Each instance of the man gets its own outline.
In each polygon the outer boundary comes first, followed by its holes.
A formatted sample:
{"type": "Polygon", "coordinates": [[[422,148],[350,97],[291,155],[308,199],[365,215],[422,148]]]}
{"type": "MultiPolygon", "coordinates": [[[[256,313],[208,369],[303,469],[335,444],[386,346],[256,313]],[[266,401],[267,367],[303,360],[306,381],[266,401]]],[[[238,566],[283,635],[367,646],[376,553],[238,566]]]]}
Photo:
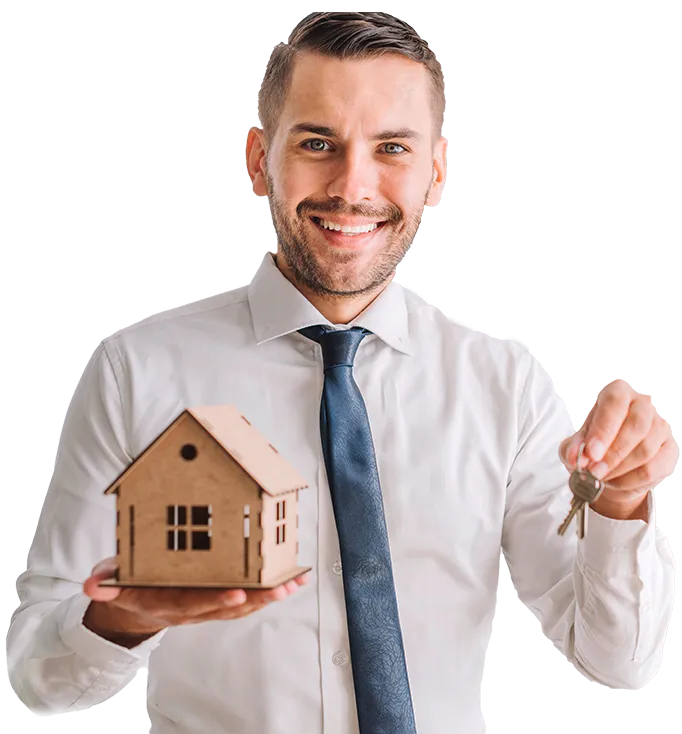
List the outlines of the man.
{"type": "Polygon", "coordinates": [[[479,705],[483,663],[494,612],[499,554],[503,551],[520,597],[541,622],[543,632],[583,675],[610,687],[637,688],[650,680],[658,668],[672,603],[673,561],[663,534],[656,528],[652,488],[673,471],[680,452],[668,426],[645,397],[618,379],[603,389],[581,429],[576,434],[547,374],[524,347],[461,327],[394,281],[395,270],[413,241],[425,205],[438,205],[445,181],[447,141],[441,136],[444,103],[442,76],[436,57],[410,26],[385,13],[312,13],[273,52],[261,91],[259,111],[263,128],[248,131],[246,159],[255,194],[268,197],[277,238],[277,254],[266,253],[253,281],[245,287],[151,317],[103,340],[88,364],[68,410],[56,464],[25,574],[17,581],[21,604],[13,617],[7,643],[11,684],[34,711],[57,712],[87,708],[116,694],[144,664],[149,666],[149,710],[153,732],[441,733],[486,731],[479,705]],[[115,508],[102,491],[184,407],[235,403],[310,482],[300,496],[300,562],[314,571],[273,591],[141,590],[98,587],[113,571],[115,508]],[[556,534],[572,498],[566,482],[584,443],[585,465],[608,485],[588,510],[586,537],[556,534]],[[344,224],[368,232],[338,232],[344,224]],[[347,507],[361,508],[349,522],[347,507]]]}

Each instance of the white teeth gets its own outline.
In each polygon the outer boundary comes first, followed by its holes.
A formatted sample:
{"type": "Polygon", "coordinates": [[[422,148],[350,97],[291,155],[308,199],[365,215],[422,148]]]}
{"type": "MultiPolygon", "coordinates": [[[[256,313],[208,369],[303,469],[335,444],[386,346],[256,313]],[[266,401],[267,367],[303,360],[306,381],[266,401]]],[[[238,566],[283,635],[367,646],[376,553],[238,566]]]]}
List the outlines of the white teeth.
{"type": "Polygon", "coordinates": [[[326,229],[338,231],[345,233],[353,234],[366,233],[374,230],[378,228],[378,223],[373,223],[369,225],[353,227],[339,225],[327,220],[318,219],[319,224],[326,229]]]}

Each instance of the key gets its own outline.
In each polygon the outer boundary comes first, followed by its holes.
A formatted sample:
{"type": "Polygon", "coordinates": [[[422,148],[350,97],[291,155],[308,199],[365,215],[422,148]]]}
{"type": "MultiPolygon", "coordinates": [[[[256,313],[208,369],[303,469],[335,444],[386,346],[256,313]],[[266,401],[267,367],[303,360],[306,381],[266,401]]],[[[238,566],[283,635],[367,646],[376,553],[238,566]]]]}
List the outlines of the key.
{"type": "MultiPolygon", "coordinates": [[[[573,494],[569,513],[564,521],[558,529],[558,534],[563,535],[575,515],[580,511],[579,519],[579,523],[584,514],[581,510],[584,506],[582,499],[583,491],[580,486],[580,463],[585,444],[586,443],[582,443],[579,449],[576,466],[569,479],[569,487],[573,494]]],[[[584,530],[584,526],[581,522],[582,527],[579,531],[584,530]]]]}
{"type": "Polygon", "coordinates": [[[569,479],[569,486],[573,494],[570,510],[566,518],[557,531],[559,535],[563,535],[573,519],[577,514],[577,533],[580,539],[584,538],[586,530],[586,520],[585,505],[596,501],[603,491],[605,483],[592,475],[589,471],[579,469],[581,457],[586,444],[582,443],[580,448],[575,469],[569,479]]]}
{"type": "Polygon", "coordinates": [[[569,485],[574,495],[568,515],[558,530],[558,535],[563,535],[573,519],[577,514],[578,534],[580,538],[584,537],[586,528],[585,511],[585,505],[594,502],[599,496],[603,490],[603,483],[588,472],[584,470],[580,471],[575,470],[569,480],[569,485]]]}

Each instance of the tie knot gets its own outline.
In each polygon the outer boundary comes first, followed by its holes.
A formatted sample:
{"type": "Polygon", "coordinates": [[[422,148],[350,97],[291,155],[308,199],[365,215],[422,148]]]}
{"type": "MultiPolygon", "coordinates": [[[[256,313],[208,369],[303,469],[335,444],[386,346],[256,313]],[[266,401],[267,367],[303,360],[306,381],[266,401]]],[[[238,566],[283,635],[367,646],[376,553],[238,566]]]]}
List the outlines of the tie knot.
{"type": "Polygon", "coordinates": [[[335,330],[323,325],[317,325],[297,330],[304,336],[320,344],[323,352],[324,371],[335,367],[344,366],[352,367],[356,353],[360,343],[364,337],[372,333],[368,330],[361,327],[352,327],[348,329],[335,330]]]}

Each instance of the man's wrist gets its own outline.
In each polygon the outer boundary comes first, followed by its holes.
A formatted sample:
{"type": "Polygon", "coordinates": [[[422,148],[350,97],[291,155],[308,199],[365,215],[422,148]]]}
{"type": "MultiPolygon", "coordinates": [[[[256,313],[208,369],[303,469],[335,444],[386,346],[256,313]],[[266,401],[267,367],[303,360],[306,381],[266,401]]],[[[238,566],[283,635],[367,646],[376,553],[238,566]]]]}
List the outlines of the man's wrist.
{"type": "Polygon", "coordinates": [[[117,608],[112,608],[105,602],[98,602],[92,601],[85,612],[82,622],[85,627],[95,634],[115,644],[129,649],[138,645],[163,630],[166,626],[144,624],[136,614],[117,608]]]}
{"type": "Polygon", "coordinates": [[[600,497],[595,503],[590,504],[591,509],[601,515],[609,518],[623,520],[641,519],[648,522],[649,513],[648,504],[648,493],[643,498],[635,504],[627,504],[607,502],[604,497],[600,497]]]}

